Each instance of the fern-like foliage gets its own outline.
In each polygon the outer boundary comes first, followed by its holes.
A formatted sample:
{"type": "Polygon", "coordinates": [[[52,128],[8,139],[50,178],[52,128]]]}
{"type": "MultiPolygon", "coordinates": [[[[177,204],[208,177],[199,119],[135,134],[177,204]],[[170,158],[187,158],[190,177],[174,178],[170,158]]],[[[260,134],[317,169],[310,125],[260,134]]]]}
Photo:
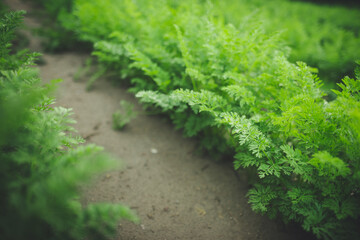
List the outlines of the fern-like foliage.
{"type": "Polygon", "coordinates": [[[356,19],[358,12],[337,8],[333,10],[285,0],[265,1],[189,1],[163,0],[159,1],[133,0],[75,0],[73,13],[76,25],[73,29],[84,39],[91,41],[95,44],[95,55],[107,69],[114,71],[133,84],[132,90],[142,102],[170,115],[177,127],[183,128],[185,135],[199,137],[206,148],[226,153],[234,153],[234,168],[248,168],[256,183],[247,196],[254,210],[272,217],[282,218],[286,222],[295,221],[321,239],[349,239],[351,234],[358,238],[355,225],[360,215],[359,194],[360,168],[359,121],[359,78],[344,78],[336,95],[336,100],[328,102],[321,88],[322,83],[315,74],[317,70],[298,60],[303,60],[319,68],[321,74],[329,71],[329,78],[352,67],[358,41],[356,19]],[[315,14],[304,19],[313,9],[315,14]],[[330,71],[336,68],[337,74],[330,71]],[[345,26],[351,31],[343,30],[345,26]]]}
{"type": "Polygon", "coordinates": [[[49,96],[56,82],[46,86],[42,86],[35,68],[27,66],[31,61],[33,55],[21,58],[17,54],[10,55],[9,43],[14,27],[19,25],[23,12],[8,13],[1,21],[1,28],[0,37],[4,44],[0,45],[1,58],[0,73],[0,197],[1,208],[0,213],[0,239],[7,239],[107,239],[116,232],[117,221],[122,218],[136,221],[137,219],[130,209],[121,205],[105,204],[91,204],[83,207],[80,201],[81,194],[79,185],[86,182],[95,175],[118,166],[118,162],[104,153],[102,148],[94,145],[78,145],[85,141],[81,138],[73,135],[75,130],[70,124],[76,122],[71,118],[72,110],[59,107],[53,107],[54,99],[49,96]]]}

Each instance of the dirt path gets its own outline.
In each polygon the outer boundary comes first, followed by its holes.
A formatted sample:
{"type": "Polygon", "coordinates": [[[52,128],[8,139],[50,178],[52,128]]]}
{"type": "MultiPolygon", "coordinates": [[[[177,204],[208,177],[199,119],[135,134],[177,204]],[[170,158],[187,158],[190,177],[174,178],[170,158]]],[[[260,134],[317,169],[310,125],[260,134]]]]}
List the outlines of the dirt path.
{"type": "MultiPolygon", "coordinates": [[[[110,172],[99,178],[85,194],[86,202],[96,202],[100,201],[121,202],[133,208],[141,219],[140,225],[124,222],[119,223],[119,233],[117,239],[158,240],[186,239],[211,240],[227,239],[232,240],[245,240],[250,239],[268,240],[308,239],[307,235],[298,230],[286,228],[252,212],[245,196],[248,187],[246,182],[238,179],[228,163],[218,163],[194,153],[196,141],[183,138],[181,132],[174,129],[167,119],[156,116],[147,115],[141,108],[132,94],[127,93],[126,89],[117,88],[104,80],[96,82],[94,89],[90,93],[85,90],[85,82],[73,82],[73,75],[89,56],[68,52],[61,54],[44,54],[45,65],[40,66],[40,74],[44,81],[60,78],[64,80],[60,85],[57,98],[57,104],[66,107],[73,108],[79,134],[90,142],[100,145],[123,162],[124,166],[122,170],[110,172]],[[123,131],[115,131],[111,128],[113,112],[118,109],[120,100],[126,100],[134,103],[139,114],[123,131]]],[[[12,9],[25,9],[31,13],[31,6],[16,0],[6,0],[12,9]]],[[[41,51],[39,39],[28,34],[31,49],[41,51]]],[[[41,23],[27,16],[25,20],[27,26],[34,27],[41,23]]]]}

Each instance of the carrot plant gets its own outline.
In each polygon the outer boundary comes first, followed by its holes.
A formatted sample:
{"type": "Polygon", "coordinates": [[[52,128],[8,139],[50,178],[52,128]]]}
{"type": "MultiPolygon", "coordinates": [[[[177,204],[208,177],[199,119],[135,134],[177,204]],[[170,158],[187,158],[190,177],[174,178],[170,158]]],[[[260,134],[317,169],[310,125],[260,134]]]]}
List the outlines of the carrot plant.
{"type": "Polygon", "coordinates": [[[118,130],[122,130],[132,119],[136,117],[137,113],[134,110],[134,105],[128,101],[122,100],[121,102],[120,100],[121,110],[117,110],[117,111],[113,113],[112,118],[113,116],[113,129],[118,130]]]}
{"type": "MultiPolygon", "coordinates": [[[[360,10],[357,6],[352,8],[339,5],[318,5],[304,1],[276,0],[267,1],[263,0],[240,0],[236,1],[232,0],[212,0],[211,2],[214,6],[218,20],[233,24],[237,28],[241,28],[242,25],[251,24],[254,22],[261,24],[265,32],[269,34],[276,32],[281,32],[281,38],[284,44],[292,48],[288,53],[290,61],[295,62],[299,60],[319,69],[319,73],[322,79],[333,83],[338,81],[346,74],[351,74],[355,66],[354,62],[358,57],[360,53],[358,47],[360,43],[359,33],[360,25],[360,10]]],[[[56,31],[49,29],[47,35],[53,40],[48,42],[55,47],[69,47],[74,39],[69,37],[69,30],[77,31],[76,20],[71,13],[74,8],[74,0],[28,0],[43,4],[53,17],[52,22],[56,20],[60,24],[57,24],[56,31]]],[[[106,24],[103,29],[99,24],[99,34],[106,36],[114,30],[108,29],[106,24]]],[[[121,19],[121,23],[113,23],[112,28],[130,21],[130,19],[123,19],[120,15],[116,18],[121,19]]],[[[105,23],[107,19],[97,19],[93,24],[94,26],[97,22],[105,23]]],[[[173,7],[177,5],[176,1],[170,1],[173,7]]],[[[95,18],[100,18],[101,15],[109,15],[103,12],[95,18]]],[[[94,34],[89,39],[85,37],[86,40],[92,40],[94,34]]],[[[108,3],[104,2],[103,7],[108,3]]],[[[340,4],[345,1],[339,1],[340,4]]],[[[198,0],[200,2],[207,2],[198,0]]]]}
{"type": "Polygon", "coordinates": [[[53,107],[54,99],[49,96],[50,92],[54,87],[54,83],[42,87],[35,68],[28,66],[33,64],[33,60],[38,54],[23,52],[11,54],[11,42],[14,30],[20,23],[24,12],[11,12],[3,16],[0,21],[0,167],[0,239],[7,239],[106,239],[116,232],[118,220],[122,218],[136,222],[136,218],[129,208],[118,204],[96,203],[82,206],[80,199],[80,184],[84,184],[94,175],[113,168],[118,165],[116,161],[102,152],[102,148],[94,145],[78,145],[85,141],[73,134],[75,130],[70,124],[76,122],[71,118],[72,110],[59,107],[53,107]]]}
{"type": "Polygon", "coordinates": [[[345,74],[351,74],[355,66],[355,62],[360,54],[359,46],[360,42],[359,30],[360,28],[360,9],[337,6],[318,5],[299,1],[279,0],[263,1],[265,0],[243,0],[237,1],[226,0],[222,1],[215,1],[217,11],[224,16],[224,20],[236,26],[246,24],[250,21],[256,22],[260,22],[267,33],[281,31],[281,37],[285,44],[291,48],[289,55],[289,60],[293,62],[299,61],[303,61],[310,65],[319,69],[319,75],[326,81],[338,82],[345,74]]]}
{"type": "Polygon", "coordinates": [[[357,10],[317,8],[310,5],[285,1],[238,1],[229,6],[218,1],[162,0],[158,1],[136,0],[76,0],[73,9],[73,29],[82,40],[93,41],[95,49],[93,53],[104,67],[132,83],[131,89],[142,102],[168,114],[178,128],[183,128],[185,136],[197,136],[206,149],[222,154],[233,154],[235,169],[246,168],[255,181],[248,193],[249,201],[254,211],[281,219],[285,222],[293,221],[301,224],[304,229],[313,233],[320,239],[347,239],[360,237],[356,227],[360,212],[360,138],[359,131],[360,101],[359,70],[355,78],[345,77],[334,92],[337,97],[330,103],[321,88],[322,83],[315,74],[318,70],[300,62],[292,63],[299,59],[305,60],[325,71],[337,68],[337,72],[347,72],[357,56],[358,35],[357,10]],[[314,15],[304,21],[298,17],[313,11],[314,15]],[[322,11],[332,13],[330,18],[323,15],[322,11]],[[287,26],[287,33],[278,32],[287,26]],[[287,47],[287,40],[294,51],[287,47]],[[270,8],[262,8],[263,3],[270,8]]]}

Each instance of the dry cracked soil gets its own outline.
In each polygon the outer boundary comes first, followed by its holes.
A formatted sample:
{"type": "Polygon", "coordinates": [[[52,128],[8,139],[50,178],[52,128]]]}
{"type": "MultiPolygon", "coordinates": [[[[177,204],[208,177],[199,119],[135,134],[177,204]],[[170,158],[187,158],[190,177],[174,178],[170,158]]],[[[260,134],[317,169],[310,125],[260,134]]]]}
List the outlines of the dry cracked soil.
{"type": "Polygon", "coordinates": [[[123,163],[122,169],[108,172],[96,179],[91,186],[84,191],[84,204],[91,202],[120,202],[132,208],[142,221],[138,224],[123,221],[119,223],[116,239],[131,240],[173,240],[177,239],[188,240],[269,240],[312,239],[309,235],[295,227],[289,227],[252,212],[246,196],[249,186],[245,179],[236,175],[229,161],[216,162],[209,157],[196,153],[196,140],[184,138],[181,131],[175,129],[168,119],[164,117],[151,115],[144,111],[133,95],[128,92],[126,88],[116,87],[108,81],[101,79],[95,83],[92,91],[86,91],[86,79],[74,81],[74,75],[90,55],[76,52],[65,52],[58,54],[44,53],[40,39],[32,33],[34,28],[41,27],[43,19],[30,14],[36,10],[30,3],[17,0],[5,0],[12,10],[26,10],[24,35],[29,39],[29,49],[43,53],[44,65],[39,66],[40,75],[44,82],[48,82],[52,79],[62,79],[57,92],[57,105],[73,109],[77,132],[90,143],[94,143],[104,147],[109,152],[123,163]],[[138,114],[122,131],[113,131],[112,126],[112,114],[119,109],[121,99],[133,103],[138,114]]]}

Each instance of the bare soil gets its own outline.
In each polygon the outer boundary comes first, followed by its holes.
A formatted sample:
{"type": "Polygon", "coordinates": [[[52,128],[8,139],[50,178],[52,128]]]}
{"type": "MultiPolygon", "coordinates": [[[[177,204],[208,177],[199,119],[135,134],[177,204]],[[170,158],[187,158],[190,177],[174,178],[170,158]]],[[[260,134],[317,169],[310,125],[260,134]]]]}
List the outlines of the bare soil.
{"type": "MultiPolygon", "coordinates": [[[[74,117],[77,121],[76,127],[79,134],[86,139],[88,143],[95,143],[103,147],[123,163],[122,170],[109,172],[98,178],[90,188],[84,192],[84,202],[120,202],[132,208],[141,219],[140,225],[123,221],[119,223],[117,239],[158,240],[186,239],[209,240],[227,239],[232,240],[268,240],[311,239],[309,235],[295,227],[289,227],[253,212],[247,202],[246,194],[249,186],[245,179],[235,174],[229,161],[216,162],[210,158],[196,153],[196,140],[183,138],[181,131],[175,130],[169,120],[163,117],[150,115],[144,111],[133,95],[103,79],[96,82],[92,91],[85,91],[86,79],[75,83],[73,76],[90,55],[74,52],[66,52],[59,54],[43,53],[44,65],[39,66],[41,78],[46,82],[52,79],[63,79],[57,93],[57,105],[74,109],[74,117]],[[132,102],[139,115],[121,131],[113,131],[112,126],[112,114],[120,108],[120,99],[132,102]]],[[[40,40],[29,31],[24,31],[30,42],[29,49],[42,52],[40,40]]],[[[30,14],[33,9],[29,3],[24,3],[18,0],[5,0],[12,9],[26,9],[30,14]]],[[[27,15],[24,24],[29,28],[41,26],[41,20],[27,15]]]]}

